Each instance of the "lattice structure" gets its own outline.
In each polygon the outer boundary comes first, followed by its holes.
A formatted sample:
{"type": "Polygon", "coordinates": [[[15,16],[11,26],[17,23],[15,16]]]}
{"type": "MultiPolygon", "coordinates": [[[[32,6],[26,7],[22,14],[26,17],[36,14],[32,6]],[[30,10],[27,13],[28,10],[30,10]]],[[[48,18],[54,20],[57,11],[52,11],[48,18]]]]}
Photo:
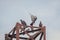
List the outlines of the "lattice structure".
{"type": "Polygon", "coordinates": [[[30,27],[31,28],[32,27],[34,29],[32,30],[25,30],[23,29],[23,25],[19,23],[16,23],[15,27],[7,34],[5,34],[5,40],[13,40],[14,37],[16,40],[22,40],[20,39],[25,40],[36,40],[36,38],[39,36],[39,39],[37,39],[38,40],[46,40],[46,27],[44,26],[38,26],[40,27],[33,26],[27,26],[27,28],[30,27]],[[23,37],[19,35],[27,35],[29,37],[27,38],[28,37],[23,37]],[[35,34],[31,35],[31,33],[33,33],[35,34]],[[35,33],[33,32],[37,32],[35,33]]]}

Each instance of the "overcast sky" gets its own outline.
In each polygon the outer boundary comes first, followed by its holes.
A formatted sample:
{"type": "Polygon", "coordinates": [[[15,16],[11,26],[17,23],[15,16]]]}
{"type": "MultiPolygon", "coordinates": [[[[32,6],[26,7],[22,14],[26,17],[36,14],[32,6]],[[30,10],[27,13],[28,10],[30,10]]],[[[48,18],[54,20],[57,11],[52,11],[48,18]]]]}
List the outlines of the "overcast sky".
{"type": "Polygon", "coordinates": [[[4,34],[10,32],[11,29],[15,26],[16,22],[20,22],[20,19],[22,19],[26,21],[28,25],[30,23],[31,23],[30,17],[29,13],[30,13],[37,16],[38,19],[37,20],[35,24],[36,25],[38,25],[40,20],[41,22],[42,20],[43,25],[47,26],[46,27],[47,40],[60,40],[60,0],[0,0],[0,40],[4,40],[4,34]]]}

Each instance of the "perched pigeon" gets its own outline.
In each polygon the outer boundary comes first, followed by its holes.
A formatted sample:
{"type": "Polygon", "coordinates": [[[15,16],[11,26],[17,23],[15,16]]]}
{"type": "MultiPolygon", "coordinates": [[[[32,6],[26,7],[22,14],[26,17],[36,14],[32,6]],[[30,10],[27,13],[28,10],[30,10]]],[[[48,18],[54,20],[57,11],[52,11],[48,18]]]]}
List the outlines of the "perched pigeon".
{"type": "Polygon", "coordinates": [[[31,15],[31,17],[32,23],[29,25],[33,25],[37,19],[37,17],[33,15],[31,15]]]}
{"type": "Polygon", "coordinates": [[[40,20],[39,27],[42,27],[42,22],[40,20]]]}
{"type": "Polygon", "coordinates": [[[31,14],[31,19],[32,21],[36,21],[37,17],[31,14]]]}
{"type": "Polygon", "coordinates": [[[26,27],[27,29],[27,25],[25,21],[21,19],[22,20],[20,20],[23,26],[24,31],[26,27]]]}
{"type": "Polygon", "coordinates": [[[27,25],[25,21],[21,19],[22,20],[20,20],[23,25],[27,25]]]}

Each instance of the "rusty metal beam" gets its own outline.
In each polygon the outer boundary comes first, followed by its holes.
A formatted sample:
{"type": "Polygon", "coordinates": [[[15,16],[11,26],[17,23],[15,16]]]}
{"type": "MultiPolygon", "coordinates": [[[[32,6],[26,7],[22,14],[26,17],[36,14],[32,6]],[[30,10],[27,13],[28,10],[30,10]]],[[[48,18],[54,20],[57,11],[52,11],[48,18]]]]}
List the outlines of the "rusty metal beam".
{"type": "Polygon", "coordinates": [[[19,40],[19,26],[17,26],[16,29],[16,40],[19,40]]]}
{"type": "Polygon", "coordinates": [[[44,25],[44,40],[46,40],[46,27],[44,25]]]}

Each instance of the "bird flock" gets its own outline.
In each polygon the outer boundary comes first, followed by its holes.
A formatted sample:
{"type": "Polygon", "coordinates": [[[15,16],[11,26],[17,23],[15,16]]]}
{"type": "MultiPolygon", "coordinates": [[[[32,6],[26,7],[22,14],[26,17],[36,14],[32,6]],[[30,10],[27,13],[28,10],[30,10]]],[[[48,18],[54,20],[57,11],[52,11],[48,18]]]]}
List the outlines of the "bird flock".
{"type": "MultiPolygon", "coordinates": [[[[32,23],[31,21],[30,25],[32,30],[33,30],[33,27],[32,29],[33,25],[37,19],[37,17],[31,14],[30,13],[32,23]]],[[[24,20],[20,19],[21,23],[23,25],[23,29],[24,31],[27,27],[27,24],[24,20]]],[[[42,27],[42,24],[40,20],[39,27],[42,27]]]]}

